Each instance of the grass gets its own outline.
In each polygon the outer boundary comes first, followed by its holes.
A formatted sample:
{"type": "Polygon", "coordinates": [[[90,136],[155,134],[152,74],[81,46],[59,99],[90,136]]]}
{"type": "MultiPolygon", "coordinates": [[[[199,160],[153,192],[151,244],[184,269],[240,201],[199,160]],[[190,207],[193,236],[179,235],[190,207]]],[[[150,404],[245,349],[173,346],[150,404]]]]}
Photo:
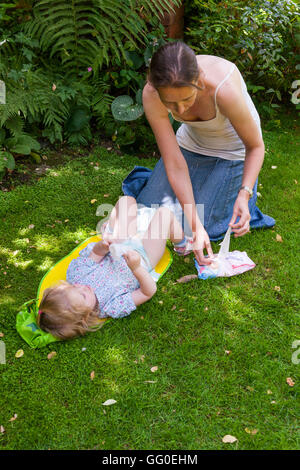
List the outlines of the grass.
{"type": "Polygon", "coordinates": [[[6,430],[0,433],[0,449],[158,449],[299,449],[299,398],[300,364],[292,363],[293,341],[300,339],[299,320],[299,242],[297,222],[300,183],[298,170],[299,140],[295,131],[287,129],[265,132],[266,156],[260,179],[258,206],[276,219],[275,229],[253,231],[241,239],[232,239],[231,249],[245,250],[257,264],[256,268],[240,276],[206,281],[194,280],[187,284],[178,284],[175,280],[184,275],[195,273],[192,254],[184,260],[175,255],[171,267],[158,284],[158,291],[154,298],[126,318],[109,322],[98,332],[64,343],[55,343],[41,350],[31,350],[16,333],[15,317],[21,304],[35,296],[40,280],[49,268],[95,231],[97,223],[96,206],[103,203],[114,204],[121,193],[121,181],[136,164],[153,167],[156,160],[117,155],[102,148],[95,148],[90,154],[51,169],[32,184],[18,186],[12,191],[0,194],[0,267],[1,305],[0,328],[6,348],[6,364],[1,364],[0,424],[6,430]],[[239,439],[234,444],[224,444],[221,439],[228,433],[239,439]],[[117,403],[107,408],[101,404],[112,397],[117,403]],[[15,358],[15,352],[22,348],[25,352],[21,358],[15,358]],[[47,360],[49,351],[57,351],[55,358],[47,360]],[[289,376],[296,384],[292,387],[285,382],[289,376]],[[276,233],[282,237],[282,242],[276,241],[276,233]],[[93,381],[89,376],[93,370],[96,374],[93,381]],[[159,367],[155,373],[149,370],[154,366],[159,367]],[[17,419],[9,421],[16,413],[17,419]]]}

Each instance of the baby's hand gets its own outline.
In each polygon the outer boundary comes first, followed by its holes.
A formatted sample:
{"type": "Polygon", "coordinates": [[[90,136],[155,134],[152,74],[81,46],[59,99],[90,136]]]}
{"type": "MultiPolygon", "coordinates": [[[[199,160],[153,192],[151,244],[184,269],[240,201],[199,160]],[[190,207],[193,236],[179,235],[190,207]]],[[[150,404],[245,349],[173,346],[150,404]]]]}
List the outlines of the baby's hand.
{"type": "Polygon", "coordinates": [[[93,251],[96,255],[100,256],[104,256],[108,253],[109,249],[109,242],[101,240],[94,246],[93,251]]]}
{"type": "Polygon", "coordinates": [[[140,255],[134,250],[128,250],[123,256],[128,266],[131,270],[132,272],[136,270],[140,265],[141,259],[140,255]]]}

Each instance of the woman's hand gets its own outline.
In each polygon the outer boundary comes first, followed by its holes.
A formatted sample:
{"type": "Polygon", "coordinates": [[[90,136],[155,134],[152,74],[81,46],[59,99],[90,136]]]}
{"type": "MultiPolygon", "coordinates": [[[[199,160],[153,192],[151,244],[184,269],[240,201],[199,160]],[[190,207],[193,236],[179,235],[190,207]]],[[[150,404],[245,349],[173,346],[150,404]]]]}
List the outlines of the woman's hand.
{"type": "Polygon", "coordinates": [[[203,226],[202,227],[198,229],[194,237],[193,248],[194,253],[197,261],[200,265],[210,265],[214,256],[211,246],[209,237],[206,231],[203,226]],[[208,256],[208,258],[205,257],[204,252],[203,254],[204,249],[206,249],[208,256]]]}
{"type": "Polygon", "coordinates": [[[250,231],[250,214],[248,205],[249,197],[249,193],[242,191],[240,191],[234,205],[233,210],[233,214],[229,224],[232,228],[235,237],[243,236],[250,231]],[[240,220],[236,223],[237,217],[240,217],[240,220]]]}
{"type": "Polygon", "coordinates": [[[128,250],[123,256],[128,266],[131,270],[133,272],[140,266],[141,258],[139,254],[134,250],[128,250]]]}

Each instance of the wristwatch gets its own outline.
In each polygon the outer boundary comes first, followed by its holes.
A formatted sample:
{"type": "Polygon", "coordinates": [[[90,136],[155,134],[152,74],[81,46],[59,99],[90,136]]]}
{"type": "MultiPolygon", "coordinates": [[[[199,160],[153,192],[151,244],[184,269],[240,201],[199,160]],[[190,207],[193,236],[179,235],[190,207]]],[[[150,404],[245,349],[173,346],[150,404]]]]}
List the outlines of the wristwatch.
{"type": "Polygon", "coordinates": [[[242,190],[246,190],[250,195],[250,199],[253,195],[253,190],[247,186],[242,186],[239,188],[239,192],[242,190]]]}

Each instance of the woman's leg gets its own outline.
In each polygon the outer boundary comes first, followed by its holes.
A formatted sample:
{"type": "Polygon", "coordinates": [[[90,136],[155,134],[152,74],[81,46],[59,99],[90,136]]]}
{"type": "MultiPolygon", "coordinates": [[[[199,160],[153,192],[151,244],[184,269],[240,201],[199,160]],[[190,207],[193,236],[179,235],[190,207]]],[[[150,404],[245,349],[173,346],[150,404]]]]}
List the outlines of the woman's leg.
{"type": "Polygon", "coordinates": [[[115,243],[121,243],[131,237],[135,236],[137,232],[137,206],[136,201],[133,197],[129,196],[122,196],[119,200],[113,209],[110,216],[108,223],[109,229],[112,234],[111,237],[115,243]]]}
{"type": "Polygon", "coordinates": [[[173,213],[166,207],[160,207],[155,213],[142,239],[143,245],[152,266],[155,266],[160,260],[164,253],[167,239],[169,239],[174,243],[179,243],[184,237],[184,233],[181,225],[177,220],[173,213]]]}

